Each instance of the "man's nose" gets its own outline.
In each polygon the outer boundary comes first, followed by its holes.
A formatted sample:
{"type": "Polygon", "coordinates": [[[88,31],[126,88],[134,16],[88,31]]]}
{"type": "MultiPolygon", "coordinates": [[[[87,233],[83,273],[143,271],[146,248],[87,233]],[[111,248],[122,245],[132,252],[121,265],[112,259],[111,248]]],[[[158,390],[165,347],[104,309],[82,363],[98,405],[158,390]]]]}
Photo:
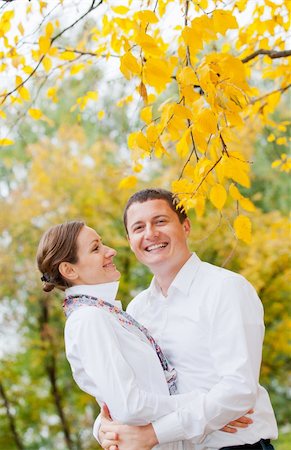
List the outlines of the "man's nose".
{"type": "Polygon", "coordinates": [[[148,239],[152,239],[158,236],[158,231],[154,225],[150,224],[146,226],[145,231],[145,237],[148,239]]]}

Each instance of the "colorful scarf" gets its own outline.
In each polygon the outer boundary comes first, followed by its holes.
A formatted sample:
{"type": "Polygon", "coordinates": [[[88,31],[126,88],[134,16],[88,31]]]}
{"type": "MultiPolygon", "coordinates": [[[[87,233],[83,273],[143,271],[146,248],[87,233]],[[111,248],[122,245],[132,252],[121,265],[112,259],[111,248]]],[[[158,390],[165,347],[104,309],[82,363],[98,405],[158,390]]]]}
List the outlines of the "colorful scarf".
{"type": "Polygon", "coordinates": [[[98,298],[86,295],[70,295],[64,300],[63,306],[66,317],[68,318],[73,311],[83,306],[94,306],[103,309],[111,314],[113,314],[122,326],[143,340],[149,342],[155,351],[158,357],[164,372],[170,395],[174,395],[177,391],[176,380],[177,376],[175,368],[172,367],[163,353],[161,349],[150,334],[148,330],[127,313],[121,309],[115,306],[110,303],[98,298]]]}

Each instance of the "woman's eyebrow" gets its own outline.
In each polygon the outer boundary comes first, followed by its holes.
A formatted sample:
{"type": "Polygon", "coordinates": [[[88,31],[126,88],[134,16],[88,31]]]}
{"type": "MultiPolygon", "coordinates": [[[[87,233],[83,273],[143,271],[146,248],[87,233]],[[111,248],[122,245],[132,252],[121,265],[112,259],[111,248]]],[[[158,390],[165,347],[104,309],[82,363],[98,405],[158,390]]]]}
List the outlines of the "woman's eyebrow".
{"type": "Polygon", "coordinates": [[[102,241],[98,238],[96,238],[90,242],[90,247],[92,247],[97,243],[98,244],[102,241]]]}

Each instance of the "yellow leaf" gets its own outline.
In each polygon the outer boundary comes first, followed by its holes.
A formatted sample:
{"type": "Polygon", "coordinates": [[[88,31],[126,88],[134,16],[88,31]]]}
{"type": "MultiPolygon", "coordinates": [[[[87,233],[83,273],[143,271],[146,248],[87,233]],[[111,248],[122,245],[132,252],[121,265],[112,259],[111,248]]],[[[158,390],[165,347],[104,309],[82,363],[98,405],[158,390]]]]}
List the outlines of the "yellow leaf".
{"type": "Polygon", "coordinates": [[[6,138],[2,138],[1,140],[0,138],[0,146],[6,146],[13,145],[14,143],[14,141],[10,139],[6,138]]]}
{"type": "Polygon", "coordinates": [[[237,238],[248,244],[250,244],[251,240],[251,231],[252,227],[251,226],[251,222],[249,218],[245,216],[241,215],[240,215],[235,219],[234,224],[234,228],[237,238]]]}
{"type": "Polygon", "coordinates": [[[134,133],[129,134],[128,139],[128,147],[131,149],[139,149],[143,150],[148,153],[150,152],[150,146],[148,141],[145,135],[140,131],[136,132],[132,132],[134,133]]]}
{"type": "Polygon", "coordinates": [[[72,51],[65,51],[59,55],[60,59],[70,61],[74,60],[76,57],[75,53],[72,51]]]}
{"type": "Polygon", "coordinates": [[[250,169],[249,165],[244,159],[242,155],[238,152],[228,152],[228,156],[224,155],[221,162],[221,166],[223,170],[223,175],[229,178],[245,187],[250,188],[250,179],[248,173],[250,169]]]}
{"type": "Polygon", "coordinates": [[[239,200],[240,206],[245,210],[251,212],[255,211],[256,209],[255,205],[249,199],[242,196],[241,197],[239,200]]]}
{"type": "Polygon", "coordinates": [[[24,66],[22,70],[24,70],[22,71],[29,75],[33,72],[34,69],[30,66],[24,66]]]}
{"type": "Polygon", "coordinates": [[[229,188],[229,192],[232,198],[236,200],[239,200],[242,196],[237,187],[232,183],[229,188]]]}
{"type": "Polygon", "coordinates": [[[217,131],[217,119],[215,115],[211,110],[207,109],[204,108],[202,111],[197,114],[195,122],[197,128],[201,131],[206,133],[215,134],[217,131]]]}
{"type": "Polygon", "coordinates": [[[148,95],[147,96],[147,91],[146,87],[142,81],[138,87],[138,91],[144,102],[146,104],[147,104],[149,100],[150,102],[148,95]]]}
{"type": "Polygon", "coordinates": [[[128,13],[129,12],[129,8],[125,6],[118,6],[116,7],[112,7],[111,9],[117,14],[123,15],[128,13]]]}
{"type": "Polygon", "coordinates": [[[0,111],[0,116],[2,119],[6,119],[6,117],[7,117],[5,112],[1,110],[0,111]]]}
{"type": "Polygon", "coordinates": [[[272,162],[271,167],[274,168],[275,168],[281,165],[282,161],[280,160],[276,160],[272,162]]]}
{"type": "Polygon", "coordinates": [[[227,198],[227,194],[225,188],[220,184],[216,184],[211,188],[210,195],[210,200],[215,207],[216,208],[220,210],[222,210],[227,198]]]}
{"type": "Polygon", "coordinates": [[[95,101],[98,100],[98,92],[94,91],[89,91],[87,92],[85,97],[89,98],[90,99],[95,101]]]}
{"type": "Polygon", "coordinates": [[[194,85],[199,84],[198,81],[198,79],[194,71],[191,67],[185,67],[177,73],[177,78],[178,82],[184,86],[194,85]]]}
{"type": "Polygon", "coordinates": [[[70,71],[71,75],[77,74],[79,72],[85,68],[85,64],[83,63],[79,63],[81,64],[76,64],[71,67],[70,71]]]}
{"type": "Polygon", "coordinates": [[[46,36],[50,38],[53,32],[54,28],[52,23],[50,21],[46,26],[46,36]]]}
{"type": "Polygon", "coordinates": [[[172,81],[171,78],[173,70],[173,67],[164,60],[155,58],[149,58],[146,62],[144,66],[144,76],[147,83],[152,86],[155,87],[158,92],[162,91],[166,85],[168,83],[172,81]]]}
{"type": "Polygon", "coordinates": [[[56,87],[52,87],[48,89],[47,92],[47,96],[50,98],[56,95],[57,91],[57,88],[56,87]]]}
{"type": "Polygon", "coordinates": [[[160,48],[158,46],[155,39],[143,32],[141,32],[137,34],[135,41],[137,45],[139,45],[147,56],[149,55],[158,57],[160,56],[162,52],[160,48]]]}
{"type": "Polygon", "coordinates": [[[182,158],[186,156],[187,155],[189,151],[190,141],[190,136],[191,130],[189,127],[184,133],[182,137],[178,143],[176,145],[176,151],[178,155],[182,158]]]}
{"type": "Polygon", "coordinates": [[[15,85],[17,86],[21,84],[23,80],[22,79],[20,76],[16,75],[15,80],[15,85]]]}
{"type": "Polygon", "coordinates": [[[149,23],[157,23],[158,21],[158,19],[156,15],[153,11],[149,10],[142,10],[144,11],[139,11],[134,14],[134,18],[140,20],[146,24],[149,23]]]}
{"type": "Polygon", "coordinates": [[[18,26],[18,30],[19,30],[21,35],[23,36],[24,34],[24,28],[21,22],[20,24],[19,22],[18,26]]]}
{"type": "Polygon", "coordinates": [[[28,111],[28,113],[33,119],[38,120],[43,116],[42,111],[38,109],[30,108],[28,111]]]}
{"type": "Polygon", "coordinates": [[[39,49],[41,54],[46,54],[48,51],[50,47],[51,43],[51,39],[49,37],[45,36],[40,36],[39,41],[39,49]]]}
{"type": "Polygon", "coordinates": [[[132,54],[131,52],[127,52],[121,57],[120,62],[120,69],[124,76],[128,79],[130,79],[132,75],[136,75],[140,74],[141,70],[140,66],[137,60],[132,54]]]}
{"type": "Polygon", "coordinates": [[[197,33],[196,29],[185,26],[182,32],[182,36],[185,43],[190,49],[191,54],[195,55],[197,52],[203,48],[203,44],[202,35],[199,33],[197,33]]]}
{"type": "Polygon", "coordinates": [[[51,58],[50,58],[46,56],[45,56],[42,61],[43,66],[45,70],[47,73],[51,70],[52,66],[52,62],[51,58]]]}
{"type": "Polygon", "coordinates": [[[150,106],[146,106],[148,107],[143,108],[140,113],[140,117],[146,124],[150,124],[152,121],[152,107],[150,106]]]}
{"type": "Polygon", "coordinates": [[[153,124],[151,124],[147,127],[146,132],[147,138],[150,143],[154,143],[158,140],[160,135],[159,132],[158,128],[153,124]]]}
{"type": "MultiPolygon", "coordinates": [[[[174,113],[175,117],[176,117],[187,120],[188,119],[193,120],[193,115],[192,111],[188,108],[182,105],[178,104],[177,103],[174,107],[174,113]]],[[[175,120],[175,118],[172,119],[175,120]]]]}
{"type": "Polygon", "coordinates": [[[276,143],[279,145],[286,145],[287,143],[287,138],[285,137],[279,137],[278,139],[277,137],[276,143]]]}
{"type": "Polygon", "coordinates": [[[234,17],[230,11],[220,10],[218,9],[213,12],[213,18],[214,30],[224,35],[228,29],[234,29],[238,28],[238,24],[236,18],[234,17]]]}
{"type": "Polygon", "coordinates": [[[28,101],[30,100],[30,93],[28,89],[25,87],[23,86],[18,89],[18,91],[20,96],[23,100],[28,101]]]}
{"type": "Polygon", "coordinates": [[[142,172],[140,171],[144,168],[143,167],[140,163],[136,163],[133,167],[133,171],[137,173],[142,172]]]}
{"type": "Polygon", "coordinates": [[[129,176],[121,180],[121,181],[118,186],[119,189],[129,189],[135,187],[137,183],[137,179],[136,177],[132,175],[133,176],[129,176]]]}
{"type": "Polygon", "coordinates": [[[102,120],[104,118],[105,114],[106,113],[102,110],[100,110],[97,115],[98,119],[98,120],[102,120]]]}

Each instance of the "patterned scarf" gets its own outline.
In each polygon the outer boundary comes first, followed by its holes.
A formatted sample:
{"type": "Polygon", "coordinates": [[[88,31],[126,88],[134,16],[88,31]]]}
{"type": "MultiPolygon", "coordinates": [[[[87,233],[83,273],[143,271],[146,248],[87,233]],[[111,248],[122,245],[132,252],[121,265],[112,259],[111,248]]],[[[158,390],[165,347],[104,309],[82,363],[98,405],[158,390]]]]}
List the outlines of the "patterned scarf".
{"type": "Polygon", "coordinates": [[[143,340],[149,342],[155,351],[158,357],[164,372],[170,395],[174,395],[177,391],[176,380],[177,376],[176,371],[169,363],[161,349],[150,334],[148,330],[127,313],[121,309],[115,306],[110,303],[98,298],[86,295],[70,295],[64,300],[63,306],[66,317],[68,318],[73,311],[83,306],[94,306],[103,309],[111,314],[113,314],[122,326],[143,340]]]}

